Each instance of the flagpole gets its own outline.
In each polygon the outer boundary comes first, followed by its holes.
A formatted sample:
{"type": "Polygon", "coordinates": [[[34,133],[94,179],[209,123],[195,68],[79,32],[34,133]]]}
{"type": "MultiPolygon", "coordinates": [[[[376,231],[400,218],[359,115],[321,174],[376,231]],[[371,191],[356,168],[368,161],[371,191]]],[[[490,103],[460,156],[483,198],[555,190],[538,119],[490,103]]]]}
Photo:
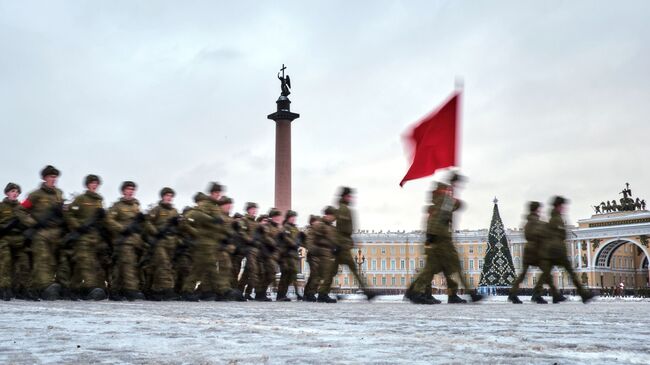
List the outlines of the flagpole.
{"type": "Polygon", "coordinates": [[[456,127],[459,129],[456,132],[456,137],[457,139],[456,144],[456,148],[457,164],[456,169],[460,171],[461,161],[461,151],[462,143],[461,145],[462,125],[462,100],[460,96],[464,90],[464,80],[462,76],[456,75],[455,80],[455,92],[458,96],[457,119],[457,123],[456,127]]]}

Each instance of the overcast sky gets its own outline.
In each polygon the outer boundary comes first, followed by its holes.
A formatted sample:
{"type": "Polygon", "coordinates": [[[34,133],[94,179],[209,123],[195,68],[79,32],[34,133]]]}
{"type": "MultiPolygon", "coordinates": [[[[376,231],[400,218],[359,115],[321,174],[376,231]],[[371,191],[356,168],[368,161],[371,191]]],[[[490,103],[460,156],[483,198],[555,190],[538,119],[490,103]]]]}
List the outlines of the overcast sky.
{"type": "Polygon", "coordinates": [[[650,199],[650,170],[647,166],[650,104],[650,2],[562,1],[426,1],[218,2],[110,1],[0,1],[0,123],[2,130],[0,182],[19,182],[25,193],[38,187],[40,168],[50,163],[62,170],[60,186],[67,195],[82,191],[83,176],[93,172],[105,179],[100,191],[109,203],[118,198],[121,180],[135,180],[139,185],[138,197],[145,206],[156,202],[161,186],[176,188],[178,207],[189,205],[194,192],[204,190],[210,180],[224,183],[240,211],[246,201],[258,201],[265,210],[273,204],[275,124],[265,117],[273,111],[280,91],[276,73],[284,62],[292,79],[292,110],[302,116],[293,123],[293,202],[302,219],[332,202],[340,184],[358,188],[357,210],[361,229],[421,229],[423,205],[433,177],[398,186],[409,165],[401,140],[402,132],[452,94],[456,77],[464,79],[461,166],[469,180],[460,194],[468,206],[458,218],[458,228],[488,228],[495,195],[506,227],[519,227],[527,200],[547,201],[555,193],[570,198],[569,221],[591,216],[591,205],[616,198],[627,181],[635,195],[650,199]]]}

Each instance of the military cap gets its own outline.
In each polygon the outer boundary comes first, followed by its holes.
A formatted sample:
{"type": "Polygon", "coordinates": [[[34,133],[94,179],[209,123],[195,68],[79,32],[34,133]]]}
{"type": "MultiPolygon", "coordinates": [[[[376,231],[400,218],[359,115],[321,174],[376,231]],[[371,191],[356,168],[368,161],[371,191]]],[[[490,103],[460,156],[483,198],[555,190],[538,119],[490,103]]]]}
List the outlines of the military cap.
{"type": "Polygon", "coordinates": [[[555,208],[556,207],[560,205],[568,203],[568,200],[565,198],[561,196],[555,196],[552,200],[552,204],[555,208]]]}
{"type": "Polygon", "coordinates": [[[90,183],[95,182],[101,184],[101,180],[99,176],[92,174],[90,174],[85,177],[84,182],[85,186],[88,186],[90,183]]]}
{"type": "Polygon", "coordinates": [[[245,206],[245,210],[248,211],[250,209],[254,208],[258,208],[258,205],[256,203],[252,202],[247,202],[245,206]]]}
{"type": "Polygon", "coordinates": [[[280,211],[275,208],[271,208],[268,214],[268,217],[271,218],[275,217],[276,216],[280,216],[283,214],[280,211]]]}
{"type": "Polygon", "coordinates": [[[238,212],[234,214],[233,217],[235,219],[240,219],[244,217],[241,213],[238,212]]]}
{"type": "Polygon", "coordinates": [[[337,211],[336,208],[335,208],[331,206],[328,206],[323,209],[323,215],[336,215],[337,211]]]}
{"type": "Polygon", "coordinates": [[[285,214],[285,219],[287,219],[291,217],[294,217],[298,216],[297,212],[296,212],[292,210],[288,210],[285,214]]]}
{"type": "Polygon", "coordinates": [[[224,190],[224,186],[220,184],[217,182],[211,182],[209,186],[209,193],[217,192],[221,192],[224,190]]]}
{"type": "Polygon", "coordinates": [[[343,187],[341,188],[340,197],[346,196],[344,195],[349,195],[354,193],[354,190],[352,188],[348,187],[343,187]]]}
{"type": "Polygon", "coordinates": [[[263,221],[269,218],[269,216],[265,214],[261,214],[263,215],[258,216],[257,220],[256,220],[258,223],[263,221]]]}
{"type": "Polygon", "coordinates": [[[132,181],[124,181],[121,185],[120,191],[124,191],[127,188],[134,188],[134,189],[138,186],[132,181]]]}
{"type": "Polygon", "coordinates": [[[203,201],[207,199],[207,197],[204,193],[200,192],[199,192],[194,195],[193,199],[195,203],[200,203],[198,202],[203,201]]]}
{"type": "Polygon", "coordinates": [[[541,203],[540,203],[536,201],[533,201],[529,203],[529,211],[532,213],[536,212],[541,206],[541,203]]]}
{"type": "Polygon", "coordinates": [[[315,215],[310,215],[309,220],[309,224],[312,224],[317,221],[320,220],[320,217],[315,215]]]}
{"type": "Polygon", "coordinates": [[[217,202],[218,205],[220,206],[224,205],[231,204],[233,203],[233,199],[229,197],[225,196],[222,196],[217,202]]]}
{"type": "Polygon", "coordinates": [[[462,182],[466,180],[466,178],[462,175],[456,172],[452,172],[452,173],[449,179],[451,185],[452,184],[456,182],[462,182]]]}
{"type": "Polygon", "coordinates": [[[19,185],[11,182],[7,184],[4,190],[5,195],[6,194],[12,190],[16,189],[20,193],[21,193],[21,189],[19,185]]]}
{"type": "Polygon", "coordinates": [[[44,178],[51,175],[58,176],[60,175],[60,171],[53,166],[51,165],[47,165],[46,167],[42,169],[41,173],[41,177],[44,178]]]}
{"type": "Polygon", "coordinates": [[[165,196],[167,194],[173,194],[171,195],[175,196],[175,191],[171,188],[167,187],[163,187],[160,192],[160,196],[161,198],[165,196]]]}

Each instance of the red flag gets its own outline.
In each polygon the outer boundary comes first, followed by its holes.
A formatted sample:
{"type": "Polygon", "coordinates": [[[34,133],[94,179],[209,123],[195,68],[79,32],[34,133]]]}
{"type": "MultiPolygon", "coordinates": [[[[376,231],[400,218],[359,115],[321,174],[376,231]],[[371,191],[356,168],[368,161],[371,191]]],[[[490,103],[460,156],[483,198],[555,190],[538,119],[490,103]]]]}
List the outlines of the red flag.
{"type": "Polygon", "coordinates": [[[460,93],[456,91],[446,103],[426,116],[411,130],[404,135],[405,142],[411,150],[412,164],[400,184],[401,187],[407,181],[416,179],[431,175],[438,169],[457,165],[457,140],[459,124],[458,108],[460,93]]]}

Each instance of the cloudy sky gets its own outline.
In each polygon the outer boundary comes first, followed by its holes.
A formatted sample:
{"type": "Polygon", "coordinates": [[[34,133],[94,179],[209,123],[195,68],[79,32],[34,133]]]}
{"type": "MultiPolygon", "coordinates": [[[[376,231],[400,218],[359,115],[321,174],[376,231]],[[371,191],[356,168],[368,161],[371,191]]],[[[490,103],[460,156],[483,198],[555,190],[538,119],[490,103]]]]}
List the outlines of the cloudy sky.
{"type": "Polygon", "coordinates": [[[265,117],[274,110],[280,87],[275,73],[284,62],[293,81],[292,110],[302,115],[293,125],[294,207],[304,217],[333,202],[338,185],[357,187],[360,229],[420,229],[426,193],[434,177],[397,186],[409,165],[400,137],[408,127],[448,97],[457,78],[464,79],[462,170],[470,179],[460,194],[468,208],[458,217],[459,228],[487,228],[495,195],[506,227],[519,227],[526,200],[548,201],[552,194],[563,194],[572,200],[568,218],[573,222],[591,215],[591,204],[616,198],[627,181],[635,195],[650,198],[650,169],[646,166],[650,133],[650,2],[561,1],[495,1],[491,2],[427,1],[218,2],[110,1],[0,1],[0,123],[2,130],[0,182],[16,181],[27,191],[38,187],[40,168],[51,163],[62,170],[60,185],[67,195],[82,191],[82,177],[92,172],[105,178],[101,191],[109,203],[117,198],[119,182],[129,179],[140,183],[139,198],[145,206],[156,201],[161,186],[176,188],[178,206],[190,204],[192,195],[214,180],[225,184],[239,211],[247,200],[259,202],[266,210],[273,203],[274,123],[265,117]]]}

